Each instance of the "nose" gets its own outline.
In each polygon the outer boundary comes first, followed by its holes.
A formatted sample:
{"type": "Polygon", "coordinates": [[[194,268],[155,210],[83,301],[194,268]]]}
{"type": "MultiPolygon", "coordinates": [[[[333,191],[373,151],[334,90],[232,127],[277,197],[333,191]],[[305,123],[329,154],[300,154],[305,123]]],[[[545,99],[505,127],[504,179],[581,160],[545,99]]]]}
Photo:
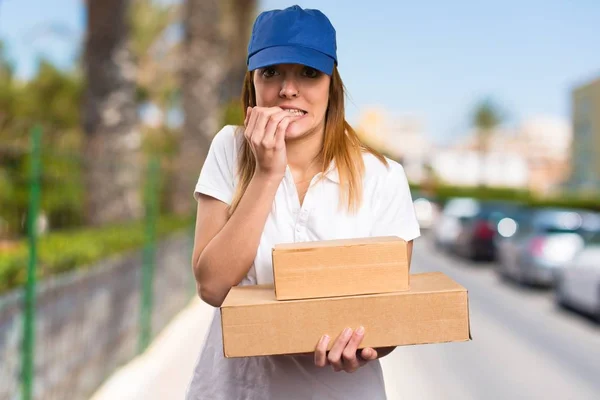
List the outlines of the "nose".
{"type": "Polygon", "coordinates": [[[295,79],[290,77],[290,78],[285,77],[287,78],[283,80],[282,85],[280,92],[280,97],[287,98],[294,98],[298,97],[299,93],[299,88],[295,79]]]}

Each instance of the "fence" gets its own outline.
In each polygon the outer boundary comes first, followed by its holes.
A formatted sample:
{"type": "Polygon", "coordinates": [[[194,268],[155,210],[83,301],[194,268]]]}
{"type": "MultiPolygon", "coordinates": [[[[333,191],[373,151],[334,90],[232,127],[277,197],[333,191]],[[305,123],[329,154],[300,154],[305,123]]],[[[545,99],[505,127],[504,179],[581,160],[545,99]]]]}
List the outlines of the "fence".
{"type": "MultiPolygon", "coordinates": [[[[0,179],[8,180],[11,193],[0,196],[0,204],[4,208],[0,216],[14,225],[4,230],[13,236],[0,250],[0,278],[6,280],[0,287],[10,287],[12,281],[17,288],[0,295],[0,400],[28,399],[86,399],[116,368],[144,350],[152,339],[193,296],[194,288],[189,265],[192,247],[191,218],[182,218],[174,220],[161,216],[161,167],[157,158],[150,158],[146,161],[143,200],[143,212],[138,220],[131,223],[95,229],[83,226],[75,211],[57,207],[70,221],[50,220],[50,232],[39,238],[41,218],[53,204],[45,195],[70,202],[72,208],[81,194],[81,158],[65,153],[44,154],[42,127],[34,127],[30,133],[30,146],[26,151],[22,148],[0,149],[0,154],[10,155],[0,161],[0,179]],[[14,221],[26,221],[27,240],[19,236],[14,221]],[[14,199],[27,188],[26,210],[14,199]],[[54,235],[53,224],[63,229],[54,235]],[[18,170],[16,160],[27,165],[18,170]],[[15,214],[25,214],[26,218],[15,218],[15,214]]],[[[113,171],[121,166],[106,165],[113,171]]]]}

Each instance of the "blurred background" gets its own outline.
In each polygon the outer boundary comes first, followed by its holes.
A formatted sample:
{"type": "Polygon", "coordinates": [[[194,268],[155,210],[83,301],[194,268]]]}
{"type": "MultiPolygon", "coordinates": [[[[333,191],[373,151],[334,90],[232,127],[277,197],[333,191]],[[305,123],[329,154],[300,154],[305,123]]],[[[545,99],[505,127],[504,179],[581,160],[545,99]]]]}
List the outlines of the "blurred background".
{"type": "Polygon", "coordinates": [[[118,398],[181,398],[203,335],[199,316],[211,312],[197,301],[190,266],[195,205],[192,192],[213,136],[224,125],[244,122],[239,100],[248,40],[254,17],[264,10],[294,5],[322,9],[337,29],[339,68],[348,92],[346,117],[367,143],[403,164],[411,184],[414,204],[423,234],[415,246],[412,272],[443,271],[469,289],[473,342],[398,349],[382,361],[390,398],[440,399],[495,398],[600,399],[600,55],[598,48],[600,3],[593,0],[568,4],[562,1],[444,2],[369,1],[363,2],[253,0],[0,0],[0,400],[118,398]],[[117,374],[145,354],[153,343],[169,354],[169,362],[154,361],[171,372],[121,380],[138,388],[134,394],[115,383],[117,374]],[[189,336],[164,336],[171,328],[191,332],[189,336]]]}

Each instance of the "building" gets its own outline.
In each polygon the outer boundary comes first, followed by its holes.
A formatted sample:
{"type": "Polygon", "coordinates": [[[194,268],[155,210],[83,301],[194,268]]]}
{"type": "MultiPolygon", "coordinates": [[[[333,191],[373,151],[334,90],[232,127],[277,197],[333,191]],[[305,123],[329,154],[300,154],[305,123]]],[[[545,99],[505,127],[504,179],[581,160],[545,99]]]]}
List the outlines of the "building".
{"type": "Polygon", "coordinates": [[[572,134],[571,124],[563,118],[541,115],[530,117],[513,128],[497,127],[489,136],[486,153],[480,153],[476,130],[470,132],[449,146],[437,147],[427,139],[423,123],[419,118],[410,115],[394,116],[375,108],[362,111],[357,129],[364,141],[402,163],[411,182],[420,183],[427,178],[429,168],[438,179],[447,184],[461,186],[476,186],[482,184],[487,186],[526,189],[542,195],[550,195],[559,192],[570,173],[572,134]]]}
{"type": "Polygon", "coordinates": [[[571,148],[572,168],[567,187],[572,190],[590,193],[600,193],[600,77],[591,82],[574,89],[572,93],[572,102],[573,140],[571,148]]]}
{"type": "Polygon", "coordinates": [[[438,179],[448,184],[459,186],[476,186],[481,184],[494,187],[522,188],[527,186],[529,177],[526,158],[514,152],[498,150],[491,151],[481,154],[474,150],[449,148],[437,151],[433,157],[432,168],[438,179]]]}
{"type": "Polygon", "coordinates": [[[421,182],[426,174],[425,170],[432,150],[432,146],[425,133],[424,124],[421,119],[413,115],[391,115],[382,110],[372,108],[362,112],[357,126],[357,130],[365,142],[377,149],[384,152],[390,157],[400,162],[403,166],[410,182],[421,182]]]}
{"type": "Polygon", "coordinates": [[[539,194],[546,195],[558,192],[570,172],[570,152],[572,133],[569,122],[558,117],[536,116],[527,119],[514,128],[497,128],[489,135],[488,150],[483,154],[478,152],[478,140],[475,130],[453,145],[437,152],[433,160],[433,168],[439,178],[448,183],[456,185],[469,186],[480,184],[494,186],[527,189],[539,194]]]}
{"type": "Polygon", "coordinates": [[[533,192],[545,195],[555,194],[561,190],[561,186],[568,178],[570,173],[571,147],[573,135],[571,125],[568,121],[561,118],[544,116],[527,119],[519,128],[519,140],[521,144],[521,153],[527,157],[529,176],[528,188],[533,192]]]}

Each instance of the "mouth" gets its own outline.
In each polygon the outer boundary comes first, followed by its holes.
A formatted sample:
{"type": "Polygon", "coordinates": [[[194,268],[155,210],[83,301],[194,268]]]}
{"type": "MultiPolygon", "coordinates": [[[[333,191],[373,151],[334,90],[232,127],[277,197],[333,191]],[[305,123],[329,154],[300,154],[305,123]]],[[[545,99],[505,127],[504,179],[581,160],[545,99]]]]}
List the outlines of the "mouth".
{"type": "Polygon", "coordinates": [[[295,108],[283,108],[284,110],[293,115],[298,116],[302,116],[307,114],[307,112],[303,110],[295,108]]]}

